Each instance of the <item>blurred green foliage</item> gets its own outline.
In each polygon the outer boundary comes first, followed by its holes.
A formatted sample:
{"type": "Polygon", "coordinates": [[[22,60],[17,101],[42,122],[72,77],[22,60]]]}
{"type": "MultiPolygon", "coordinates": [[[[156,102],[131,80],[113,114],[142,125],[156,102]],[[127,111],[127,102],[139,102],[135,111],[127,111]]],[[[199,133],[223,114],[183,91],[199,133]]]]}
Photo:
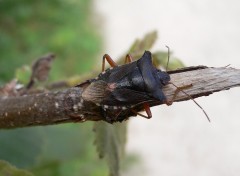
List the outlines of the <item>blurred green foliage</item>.
{"type": "Polygon", "coordinates": [[[109,124],[105,122],[95,122],[94,128],[95,134],[95,143],[100,158],[105,158],[106,161],[109,169],[110,175],[111,176],[117,176],[119,175],[121,163],[124,157],[125,152],[125,148],[127,133],[127,122],[117,123],[113,124],[109,124]]]}
{"type": "Polygon", "coordinates": [[[18,169],[7,162],[5,161],[0,160],[0,176],[33,176],[32,174],[25,170],[18,169]]]}
{"type": "Polygon", "coordinates": [[[91,132],[92,124],[90,123],[81,124],[67,124],[55,126],[26,128],[7,131],[0,131],[0,144],[1,148],[0,153],[0,158],[7,161],[16,166],[22,168],[32,171],[35,175],[54,176],[62,176],[69,175],[73,176],[84,175],[89,175],[96,176],[107,175],[108,172],[106,164],[99,159],[94,145],[93,144],[94,133],[91,132]]]}
{"type": "Polygon", "coordinates": [[[32,61],[49,52],[54,52],[57,56],[53,69],[51,72],[51,79],[61,79],[66,78],[70,75],[84,72],[89,70],[90,67],[93,67],[94,58],[95,58],[100,49],[100,37],[92,21],[93,16],[91,10],[91,5],[92,1],[86,0],[53,0],[49,1],[45,0],[40,1],[26,0],[22,0],[18,1],[14,0],[1,0],[0,3],[0,82],[7,81],[13,78],[15,69],[25,64],[30,64],[31,66],[32,61]]]}
{"type": "MultiPolygon", "coordinates": [[[[55,53],[56,57],[50,75],[50,80],[59,80],[64,79],[74,74],[80,74],[90,70],[94,67],[94,62],[97,55],[101,48],[101,38],[93,22],[92,1],[88,0],[44,0],[40,1],[28,0],[0,0],[0,85],[14,78],[15,73],[21,77],[25,68],[29,73],[29,68],[22,65],[31,65],[34,60],[43,55],[50,52],[55,53]]],[[[13,130],[0,130],[0,159],[10,162],[12,165],[29,170],[36,175],[55,176],[76,175],[91,175],[96,176],[107,175],[107,166],[99,159],[93,144],[94,138],[94,133],[92,133],[92,123],[85,123],[83,124],[67,124],[55,126],[26,128],[13,130]]],[[[7,169],[13,167],[9,165],[7,169]]]]}

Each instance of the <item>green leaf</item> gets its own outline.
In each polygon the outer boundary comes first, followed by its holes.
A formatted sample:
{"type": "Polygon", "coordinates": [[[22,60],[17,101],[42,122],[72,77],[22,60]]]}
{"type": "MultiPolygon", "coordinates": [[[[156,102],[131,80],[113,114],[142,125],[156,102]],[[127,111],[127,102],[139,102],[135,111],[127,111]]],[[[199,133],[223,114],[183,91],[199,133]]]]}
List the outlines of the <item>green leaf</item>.
{"type": "Polygon", "coordinates": [[[29,66],[25,65],[21,67],[16,69],[15,74],[16,79],[21,83],[26,84],[29,82],[31,75],[31,68],[29,66]]]}
{"type": "Polygon", "coordinates": [[[137,39],[130,48],[129,53],[134,54],[142,52],[146,50],[147,50],[151,49],[155,42],[157,38],[157,31],[153,31],[151,32],[146,34],[142,40],[137,39]]]}
{"type": "Polygon", "coordinates": [[[89,175],[95,176],[106,175],[108,170],[106,163],[100,161],[97,156],[97,153],[93,144],[94,137],[94,133],[90,133],[93,125],[92,123],[77,124],[75,123],[71,123],[67,124],[64,124],[52,126],[48,126],[42,127],[44,139],[44,146],[42,152],[38,158],[38,162],[30,169],[35,175],[46,176],[44,175],[55,176],[64,176],[66,175],[77,176],[81,173],[81,175],[89,175]]]}
{"type": "Polygon", "coordinates": [[[130,48],[122,57],[117,60],[119,60],[118,64],[123,64],[125,60],[126,54],[132,54],[130,55],[134,58],[132,59],[137,59],[141,57],[143,54],[145,50],[150,50],[154,44],[157,38],[157,32],[155,31],[153,31],[148,33],[141,39],[136,39],[133,44],[132,44],[130,48]]]}
{"type": "Polygon", "coordinates": [[[124,155],[124,150],[126,142],[126,122],[113,124],[109,124],[105,122],[96,122],[94,126],[94,130],[96,134],[95,143],[100,158],[102,158],[106,159],[109,169],[110,175],[113,176],[117,176],[119,175],[120,167],[121,160],[124,155]]]}
{"type": "Polygon", "coordinates": [[[7,162],[2,160],[0,160],[0,176],[33,176],[33,174],[25,170],[16,168],[17,167],[13,166],[7,162]]]}
{"type": "MultiPolygon", "coordinates": [[[[168,52],[156,51],[158,52],[153,53],[153,59],[154,65],[158,66],[157,67],[161,66],[165,68],[166,68],[167,64],[168,56],[168,52]]],[[[184,67],[184,65],[180,59],[173,57],[171,57],[171,53],[170,52],[170,57],[169,61],[168,70],[171,70],[184,67]]]]}

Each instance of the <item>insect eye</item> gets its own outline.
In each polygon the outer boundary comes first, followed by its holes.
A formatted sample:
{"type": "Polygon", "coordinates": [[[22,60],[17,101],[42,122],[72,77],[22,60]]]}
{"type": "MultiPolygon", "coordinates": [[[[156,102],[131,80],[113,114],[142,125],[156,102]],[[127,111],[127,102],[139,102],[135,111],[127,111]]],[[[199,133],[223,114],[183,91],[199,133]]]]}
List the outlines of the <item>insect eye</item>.
{"type": "Polygon", "coordinates": [[[168,73],[164,72],[163,72],[159,70],[158,73],[158,77],[161,83],[164,85],[168,84],[169,80],[170,82],[170,77],[168,73]]]}
{"type": "Polygon", "coordinates": [[[164,85],[168,84],[169,80],[161,80],[161,83],[164,85]]]}

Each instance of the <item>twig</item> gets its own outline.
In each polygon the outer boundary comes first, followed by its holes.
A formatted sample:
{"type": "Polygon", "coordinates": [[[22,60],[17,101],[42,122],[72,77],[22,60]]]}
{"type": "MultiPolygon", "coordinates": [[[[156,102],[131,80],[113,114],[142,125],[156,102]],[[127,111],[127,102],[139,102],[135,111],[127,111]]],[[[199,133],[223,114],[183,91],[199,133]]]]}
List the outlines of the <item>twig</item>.
{"type": "MultiPolygon", "coordinates": [[[[47,125],[70,122],[77,122],[94,121],[105,120],[102,114],[101,108],[90,102],[84,101],[81,95],[85,88],[74,87],[76,88],[70,88],[62,91],[23,96],[15,97],[0,97],[0,128],[12,128],[43,125],[47,125]]],[[[240,70],[238,69],[222,67],[220,68],[210,68],[202,66],[196,67],[187,67],[179,70],[169,71],[171,78],[171,82],[180,87],[184,85],[192,84],[193,86],[185,90],[185,92],[194,98],[202,96],[206,96],[211,94],[214,92],[225,90],[233,87],[240,86],[240,70]]],[[[165,86],[163,90],[167,98],[171,99],[174,94],[176,88],[172,85],[165,86]]],[[[189,97],[180,91],[174,101],[184,101],[189,99],[189,97]]],[[[127,118],[134,114],[129,110],[124,110],[120,115],[124,119],[129,119],[127,118]]],[[[142,105],[138,105],[133,109],[139,111],[143,109],[142,105]]],[[[155,106],[160,104],[154,101],[150,102],[150,106],[155,106]]]]}

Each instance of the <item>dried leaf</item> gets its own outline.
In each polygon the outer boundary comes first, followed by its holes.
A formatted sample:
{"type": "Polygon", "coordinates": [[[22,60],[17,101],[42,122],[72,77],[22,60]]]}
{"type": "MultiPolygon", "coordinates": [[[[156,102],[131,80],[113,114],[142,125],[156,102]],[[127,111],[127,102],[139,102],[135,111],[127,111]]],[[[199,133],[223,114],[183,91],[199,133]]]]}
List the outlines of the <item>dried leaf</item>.
{"type": "Polygon", "coordinates": [[[15,79],[6,84],[2,87],[0,87],[0,96],[13,96],[17,95],[16,87],[17,83],[17,80],[15,79]]]}
{"type": "Polygon", "coordinates": [[[48,54],[39,58],[38,60],[33,63],[32,68],[32,73],[31,78],[27,86],[28,89],[31,88],[36,80],[39,81],[46,81],[48,77],[49,72],[51,68],[52,62],[55,57],[55,55],[51,53],[49,54],[48,54]]]}

